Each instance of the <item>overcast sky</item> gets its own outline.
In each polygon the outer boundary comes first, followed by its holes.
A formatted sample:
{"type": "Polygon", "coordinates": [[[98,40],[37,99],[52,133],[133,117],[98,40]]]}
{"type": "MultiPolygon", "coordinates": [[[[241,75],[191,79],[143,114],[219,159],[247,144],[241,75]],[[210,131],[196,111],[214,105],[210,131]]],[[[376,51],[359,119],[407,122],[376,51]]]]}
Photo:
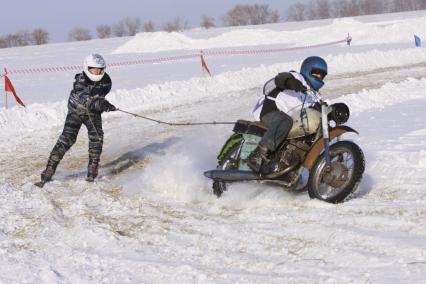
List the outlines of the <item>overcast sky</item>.
{"type": "Polygon", "coordinates": [[[143,21],[152,20],[158,29],[162,27],[165,22],[174,20],[178,15],[182,20],[187,20],[191,27],[200,25],[201,15],[205,14],[215,18],[216,25],[221,26],[222,22],[221,18],[226,12],[237,4],[267,4],[272,8],[278,10],[283,16],[289,5],[299,2],[307,2],[307,0],[155,0],[151,1],[139,0],[0,0],[1,5],[0,28],[0,35],[16,32],[20,30],[31,30],[37,27],[43,28],[49,32],[51,42],[65,41],[68,37],[68,32],[72,29],[78,27],[89,28],[95,37],[95,27],[102,24],[111,25],[126,17],[139,18],[143,21]]]}

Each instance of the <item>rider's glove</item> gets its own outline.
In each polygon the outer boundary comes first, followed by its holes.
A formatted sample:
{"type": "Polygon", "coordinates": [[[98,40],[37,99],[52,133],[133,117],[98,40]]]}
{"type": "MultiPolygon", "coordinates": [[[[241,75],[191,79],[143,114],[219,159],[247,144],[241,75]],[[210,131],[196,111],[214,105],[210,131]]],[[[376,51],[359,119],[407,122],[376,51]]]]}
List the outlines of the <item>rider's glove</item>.
{"type": "Polygon", "coordinates": [[[321,103],[318,102],[316,103],[312,106],[310,107],[318,111],[321,111],[321,103]]]}

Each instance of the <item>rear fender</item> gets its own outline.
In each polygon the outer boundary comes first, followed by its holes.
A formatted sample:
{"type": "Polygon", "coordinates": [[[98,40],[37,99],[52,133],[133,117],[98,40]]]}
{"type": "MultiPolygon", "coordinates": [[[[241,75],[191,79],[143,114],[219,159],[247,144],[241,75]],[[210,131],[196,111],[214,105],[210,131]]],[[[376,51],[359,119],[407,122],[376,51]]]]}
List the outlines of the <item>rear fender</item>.
{"type": "Polygon", "coordinates": [[[243,135],[238,133],[239,134],[234,134],[229,138],[228,139],[223,146],[218,156],[217,157],[218,160],[221,161],[223,160],[225,156],[231,148],[240,143],[243,139],[243,135]]]}
{"type": "MultiPolygon", "coordinates": [[[[316,141],[309,151],[304,161],[303,166],[309,170],[311,169],[318,156],[321,154],[324,148],[324,142],[322,138],[322,137],[316,141]]],[[[331,129],[329,133],[330,139],[330,141],[339,136],[347,132],[353,132],[358,134],[358,132],[350,127],[346,126],[335,126],[337,127],[331,129]]]]}

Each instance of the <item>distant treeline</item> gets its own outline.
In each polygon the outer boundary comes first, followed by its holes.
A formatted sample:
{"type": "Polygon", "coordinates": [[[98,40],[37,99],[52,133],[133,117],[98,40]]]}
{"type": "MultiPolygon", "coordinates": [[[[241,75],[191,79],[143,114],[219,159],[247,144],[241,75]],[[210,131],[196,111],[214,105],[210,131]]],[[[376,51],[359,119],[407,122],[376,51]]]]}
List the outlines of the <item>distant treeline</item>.
{"type": "Polygon", "coordinates": [[[290,6],[287,12],[287,21],[299,21],[321,19],[333,18],[350,17],[364,15],[378,14],[398,12],[421,10],[426,9],[426,0],[313,0],[307,4],[302,4],[298,3],[290,6]]]}
{"type": "Polygon", "coordinates": [[[49,33],[43,29],[39,28],[35,28],[32,32],[28,31],[20,31],[14,34],[9,34],[0,36],[0,48],[4,48],[18,46],[35,45],[39,45],[48,43],[49,39],[49,33]]]}
{"type": "MultiPolygon", "coordinates": [[[[291,5],[286,12],[285,16],[280,15],[278,10],[270,8],[269,5],[236,5],[225,14],[221,19],[223,26],[232,26],[255,25],[271,23],[276,23],[282,21],[299,21],[332,18],[348,17],[364,15],[396,12],[411,11],[426,9],[426,0],[313,0],[307,4],[299,3],[291,5]]],[[[96,38],[102,38],[132,36],[140,32],[153,32],[157,30],[161,30],[169,32],[182,31],[189,28],[188,22],[178,17],[171,21],[164,23],[161,27],[157,29],[154,23],[150,20],[144,22],[137,18],[127,17],[112,25],[104,24],[96,26],[96,38]]],[[[20,31],[14,34],[9,34],[0,36],[0,48],[31,45],[39,45],[49,43],[49,32],[41,28],[37,28],[32,31],[20,31]]],[[[68,41],[80,41],[89,40],[94,38],[88,28],[78,27],[71,30],[68,34],[68,41]]],[[[208,29],[216,26],[214,18],[207,15],[201,15],[200,27],[208,29]]]]}

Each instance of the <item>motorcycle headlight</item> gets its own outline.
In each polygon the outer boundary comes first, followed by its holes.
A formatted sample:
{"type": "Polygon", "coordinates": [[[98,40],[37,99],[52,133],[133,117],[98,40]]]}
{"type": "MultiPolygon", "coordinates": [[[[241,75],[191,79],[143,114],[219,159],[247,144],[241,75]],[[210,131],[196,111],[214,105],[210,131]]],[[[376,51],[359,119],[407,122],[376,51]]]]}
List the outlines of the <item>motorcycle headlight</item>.
{"type": "Polygon", "coordinates": [[[350,113],[349,109],[347,105],[343,103],[336,103],[331,105],[331,106],[333,109],[333,110],[329,115],[329,120],[333,120],[337,125],[340,125],[346,123],[349,118],[350,114],[350,113]]]}

